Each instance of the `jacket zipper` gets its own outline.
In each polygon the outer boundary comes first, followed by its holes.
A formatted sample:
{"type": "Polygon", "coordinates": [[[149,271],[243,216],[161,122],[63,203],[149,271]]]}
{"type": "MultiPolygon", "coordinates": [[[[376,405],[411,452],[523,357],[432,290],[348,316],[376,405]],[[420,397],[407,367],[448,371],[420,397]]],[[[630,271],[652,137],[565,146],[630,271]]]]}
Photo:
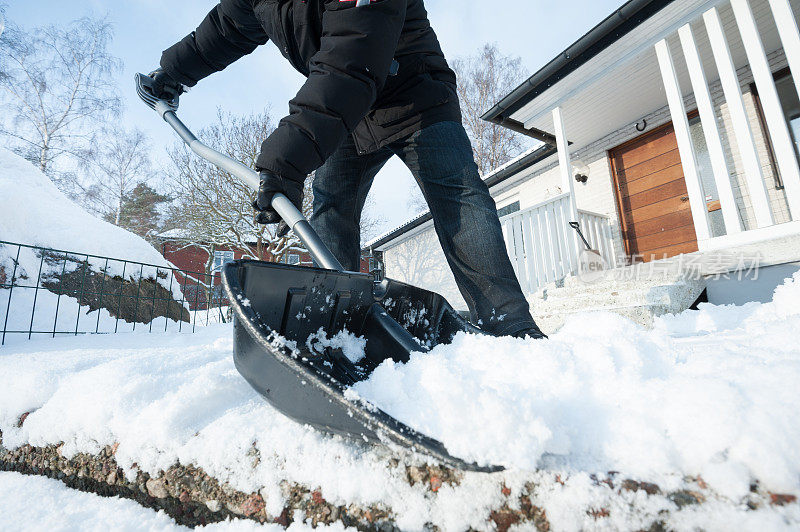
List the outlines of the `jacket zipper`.
{"type": "MultiPolygon", "coordinates": [[[[287,23],[286,25],[287,20],[284,19],[280,21],[281,34],[282,33],[284,44],[284,51],[291,64],[300,72],[307,76],[308,76],[309,72],[307,65],[303,64],[294,36],[294,31],[291,41],[288,37],[286,29],[287,23]]],[[[293,30],[295,24],[294,15],[294,5],[291,5],[292,15],[291,25],[293,30]]]]}

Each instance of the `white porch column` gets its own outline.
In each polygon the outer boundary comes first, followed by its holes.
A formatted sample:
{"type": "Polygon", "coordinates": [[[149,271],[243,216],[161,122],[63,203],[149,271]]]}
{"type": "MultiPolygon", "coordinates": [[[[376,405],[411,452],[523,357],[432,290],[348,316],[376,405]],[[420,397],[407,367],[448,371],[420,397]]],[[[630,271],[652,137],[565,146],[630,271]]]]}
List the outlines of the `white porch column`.
{"type": "Polygon", "coordinates": [[[690,133],[687,115],[669,47],[665,38],[655,44],[655,49],[661,72],[677,142],[697,238],[700,241],[709,239],[711,235],[708,221],[707,208],[698,172],[695,153],[690,133]]]}
{"type": "MultiPolygon", "coordinates": [[[[554,127],[554,134],[556,138],[560,173],[561,175],[562,191],[569,194],[569,213],[570,221],[578,221],[578,215],[575,196],[572,165],[569,150],[569,144],[566,136],[562,112],[560,107],[555,107],[552,112],[554,127]]],[[[578,237],[575,231],[569,227],[564,228],[572,234],[572,237],[566,239],[570,244],[570,254],[572,267],[577,271],[578,264],[577,259],[579,248],[578,237]]]]}
{"type": "Polygon", "coordinates": [[[735,200],[719,131],[707,81],[690,24],[686,24],[680,28],[678,32],[684,57],[686,61],[692,87],[695,97],[717,189],[726,230],[726,234],[734,234],[740,232],[742,228],[735,200]]]}
{"type": "Polygon", "coordinates": [[[746,179],[757,226],[762,227],[773,225],[774,221],[768,200],[766,188],[752,133],[745,109],[739,82],[719,15],[718,10],[714,7],[704,13],[703,17],[718,70],[723,90],[732,120],[734,136],[742,159],[746,179]]]}
{"type": "Polygon", "coordinates": [[[797,27],[796,21],[788,0],[769,0],[772,12],[792,75],[796,89],[800,96],[800,34],[797,27]]]}
{"type": "Polygon", "coordinates": [[[794,147],[784,115],[772,74],[750,5],[747,0],[732,0],[731,3],[758,91],[781,177],[784,185],[788,204],[794,220],[800,220],[800,169],[794,147]]]}

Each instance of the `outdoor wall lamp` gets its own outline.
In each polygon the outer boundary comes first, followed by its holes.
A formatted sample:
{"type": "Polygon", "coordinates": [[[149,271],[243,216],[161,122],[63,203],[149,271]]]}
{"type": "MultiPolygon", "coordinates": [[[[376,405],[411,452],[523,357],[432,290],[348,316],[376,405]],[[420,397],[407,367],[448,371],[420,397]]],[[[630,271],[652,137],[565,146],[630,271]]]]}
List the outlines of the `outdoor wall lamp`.
{"type": "Polygon", "coordinates": [[[589,169],[587,165],[581,161],[578,160],[573,162],[574,177],[577,182],[581,183],[585,183],[588,181],[589,169]]]}

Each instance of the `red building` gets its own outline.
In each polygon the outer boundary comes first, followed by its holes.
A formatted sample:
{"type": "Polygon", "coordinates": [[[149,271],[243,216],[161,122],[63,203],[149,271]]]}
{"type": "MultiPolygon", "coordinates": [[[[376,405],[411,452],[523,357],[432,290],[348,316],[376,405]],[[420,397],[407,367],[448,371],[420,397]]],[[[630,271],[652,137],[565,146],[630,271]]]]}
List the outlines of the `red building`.
{"type": "MultiPolygon", "coordinates": [[[[182,290],[191,310],[205,310],[210,307],[225,306],[226,302],[223,296],[219,272],[224,264],[236,260],[256,257],[256,242],[250,244],[251,253],[246,253],[241,249],[222,246],[214,247],[194,244],[175,235],[173,231],[159,235],[159,250],[163,256],[177,268],[183,271],[185,275],[176,272],[176,280],[181,283],[182,290]],[[209,269],[209,261],[210,249],[214,256],[209,269]]],[[[310,254],[305,249],[301,252],[291,250],[280,257],[268,256],[264,260],[309,267],[313,265],[310,254]]],[[[360,271],[366,273],[371,271],[370,256],[362,254],[360,271]]]]}

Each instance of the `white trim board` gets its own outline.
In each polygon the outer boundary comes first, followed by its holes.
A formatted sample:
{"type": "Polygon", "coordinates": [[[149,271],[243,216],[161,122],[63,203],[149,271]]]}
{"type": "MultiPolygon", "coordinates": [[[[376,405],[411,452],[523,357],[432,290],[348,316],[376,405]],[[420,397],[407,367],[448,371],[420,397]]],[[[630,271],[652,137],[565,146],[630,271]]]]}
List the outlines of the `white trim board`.
{"type": "MultiPolygon", "coordinates": [[[[758,243],[762,242],[766,244],[775,239],[794,235],[800,236],[800,221],[793,221],[784,223],[750,230],[728,235],[698,241],[698,245],[699,251],[710,251],[723,250],[739,246],[758,243]]],[[[800,257],[800,250],[797,250],[796,257],[790,260],[798,260],[800,257]]]]}

